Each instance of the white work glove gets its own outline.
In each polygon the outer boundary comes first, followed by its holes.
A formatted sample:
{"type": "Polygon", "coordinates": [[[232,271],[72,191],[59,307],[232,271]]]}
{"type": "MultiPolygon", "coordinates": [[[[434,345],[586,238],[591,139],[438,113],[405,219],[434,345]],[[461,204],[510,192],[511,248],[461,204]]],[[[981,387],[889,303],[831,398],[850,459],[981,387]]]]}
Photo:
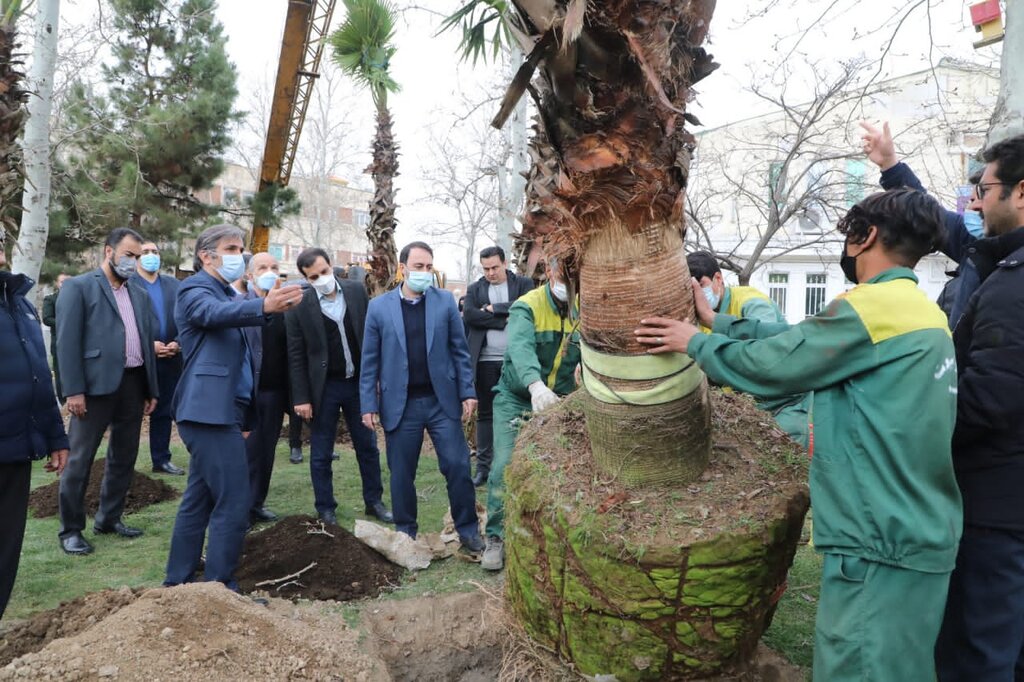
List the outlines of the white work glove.
{"type": "Polygon", "coordinates": [[[560,398],[541,381],[536,381],[527,386],[531,396],[532,408],[534,412],[539,412],[554,406],[559,402],[560,398]]]}

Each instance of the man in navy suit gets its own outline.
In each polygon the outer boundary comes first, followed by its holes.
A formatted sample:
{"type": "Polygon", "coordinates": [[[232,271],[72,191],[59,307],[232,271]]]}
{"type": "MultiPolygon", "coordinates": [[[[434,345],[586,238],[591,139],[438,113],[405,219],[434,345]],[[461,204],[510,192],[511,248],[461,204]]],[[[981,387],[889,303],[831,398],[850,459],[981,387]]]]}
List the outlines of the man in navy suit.
{"type": "Polygon", "coordinates": [[[464,328],[453,297],[447,292],[433,289],[433,250],[424,242],[413,242],[402,249],[399,257],[402,286],[369,302],[365,327],[360,374],[360,397],[363,425],[373,430],[379,420],[385,432],[395,528],[415,538],[418,529],[415,478],[425,428],[430,435],[438,458],[439,467],[446,480],[452,515],[464,549],[477,554],[483,550],[475,507],[475,493],[470,476],[468,448],[460,422],[471,416],[477,403],[464,328]]]}
{"type": "Polygon", "coordinates": [[[153,315],[152,323],[158,387],[161,398],[149,419],[149,444],[153,472],[184,476],[185,471],[171,462],[171,453],[169,447],[172,428],[171,399],[175,391],[181,371],[180,347],[177,340],[177,329],[174,319],[174,307],[180,284],[174,277],[160,273],[161,261],[159,248],[155,242],[147,240],[142,243],[141,255],[137,262],[137,272],[128,280],[149,295],[153,315]]]}
{"type": "Polygon", "coordinates": [[[175,310],[184,367],[172,405],[180,434],[190,453],[189,480],[176,517],[164,584],[169,586],[194,581],[208,528],[204,578],[237,589],[233,575],[248,525],[251,500],[244,432],[248,431],[256,386],[258,354],[242,328],[264,326],[268,314],[282,312],[301,300],[301,289],[297,286],[275,288],[264,298],[240,299],[229,285],[244,274],[243,231],[231,225],[219,225],[206,229],[196,241],[194,263],[196,273],[182,284],[175,310]]]}

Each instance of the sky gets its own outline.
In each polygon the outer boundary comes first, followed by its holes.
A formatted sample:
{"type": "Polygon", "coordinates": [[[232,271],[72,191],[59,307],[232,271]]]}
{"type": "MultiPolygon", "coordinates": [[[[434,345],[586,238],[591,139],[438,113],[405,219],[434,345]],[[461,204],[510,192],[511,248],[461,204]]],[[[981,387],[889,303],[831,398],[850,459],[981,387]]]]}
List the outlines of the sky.
{"type": "MultiPolygon", "coordinates": [[[[762,103],[746,91],[751,82],[778,86],[784,75],[790,101],[807,100],[811,94],[808,74],[833,68],[840,60],[885,57],[877,73],[883,78],[922,69],[946,56],[998,65],[999,48],[972,49],[973,33],[966,0],[720,0],[713,21],[708,47],[722,67],[699,85],[697,97],[690,109],[710,128],[767,111],[762,103]],[[790,64],[792,73],[784,74],[780,64],[790,64]]],[[[431,129],[457,138],[463,123],[452,105],[462,98],[477,99],[503,79],[500,65],[461,63],[458,55],[456,34],[435,35],[442,15],[462,3],[455,0],[395,0],[399,7],[421,6],[402,10],[397,32],[398,49],[392,64],[393,75],[403,89],[389,99],[401,152],[398,191],[399,244],[418,238],[433,220],[443,219],[440,208],[425,199],[424,173],[435,162],[426,143],[431,129]]],[[[226,29],[229,55],[239,71],[240,107],[262,79],[274,78],[288,0],[219,0],[218,14],[226,29]]],[[[365,158],[356,158],[348,172],[354,175],[367,163],[373,134],[370,95],[356,92],[345,104],[356,109],[362,129],[353,131],[354,139],[365,138],[365,158]]],[[[96,10],[98,0],[62,0],[62,28],[87,20],[96,10]]],[[[452,271],[458,252],[453,248],[438,252],[436,265],[452,271]]],[[[337,2],[333,25],[343,20],[343,3],[337,2]]],[[[351,177],[353,184],[369,188],[368,177],[351,177]]]]}

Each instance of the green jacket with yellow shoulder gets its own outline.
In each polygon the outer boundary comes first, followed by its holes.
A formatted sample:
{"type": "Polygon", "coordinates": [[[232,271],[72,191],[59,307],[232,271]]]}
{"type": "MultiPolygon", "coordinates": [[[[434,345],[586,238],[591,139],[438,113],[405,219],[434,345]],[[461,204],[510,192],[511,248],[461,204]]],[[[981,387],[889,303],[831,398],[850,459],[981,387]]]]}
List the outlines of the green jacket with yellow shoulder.
{"type": "Polygon", "coordinates": [[[946,317],[916,285],[917,280],[910,268],[892,268],[838,297],[817,315],[794,326],[717,315],[712,335],[697,335],[689,342],[688,353],[712,379],[752,394],[769,397],[814,391],[815,448],[810,473],[815,545],[818,551],[849,555],[912,570],[939,574],[953,569],[962,526],[962,502],[953,471],[950,442],[955,421],[957,377],[955,355],[946,317]]]}
{"type": "MultiPolygon", "coordinates": [[[[760,320],[767,322],[785,322],[785,317],[774,301],[756,288],[747,286],[728,286],[718,307],[719,312],[733,316],[760,320]]],[[[711,329],[701,326],[703,332],[710,333],[711,329]]]]}
{"type": "MultiPolygon", "coordinates": [[[[757,407],[772,414],[781,428],[795,441],[805,448],[809,448],[809,423],[813,394],[808,393],[769,399],[757,395],[757,407]]],[[[786,323],[786,318],[775,302],[756,288],[745,286],[731,286],[726,289],[718,309],[724,314],[769,323],[786,323]]],[[[711,333],[711,329],[701,325],[702,332],[711,333]]]]}
{"type": "Polygon", "coordinates": [[[580,361],[580,351],[578,325],[578,311],[556,301],[550,292],[550,287],[546,284],[522,296],[510,307],[507,326],[507,347],[498,389],[511,393],[527,401],[531,400],[527,386],[540,379],[556,394],[563,396],[575,390],[575,371],[580,361]]]}

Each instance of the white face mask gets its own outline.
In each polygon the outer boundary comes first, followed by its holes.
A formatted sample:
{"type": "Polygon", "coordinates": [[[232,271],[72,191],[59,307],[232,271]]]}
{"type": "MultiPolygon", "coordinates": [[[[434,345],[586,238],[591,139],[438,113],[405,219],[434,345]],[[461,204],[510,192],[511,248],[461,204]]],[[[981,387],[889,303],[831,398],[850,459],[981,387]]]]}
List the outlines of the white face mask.
{"type": "Polygon", "coordinates": [[[558,300],[562,302],[566,302],[568,294],[566,285],[561,282],[552,282],[550,285],[550,289],[553,296],[558,300]]]}
{"type": "Polygon", "coordinates": [[[717,310],[720,300],[719,296],[710,285],[702,288],[703,293],[713,311],[717,310]]]}
{"type": "Polygon", "coordinates": [[[332,294],[336,290],[337,283],[333,275],[329,275],[325,276],[321,276],[315,283],[311,283],[318,294],[325,296],[332,294]]]}

